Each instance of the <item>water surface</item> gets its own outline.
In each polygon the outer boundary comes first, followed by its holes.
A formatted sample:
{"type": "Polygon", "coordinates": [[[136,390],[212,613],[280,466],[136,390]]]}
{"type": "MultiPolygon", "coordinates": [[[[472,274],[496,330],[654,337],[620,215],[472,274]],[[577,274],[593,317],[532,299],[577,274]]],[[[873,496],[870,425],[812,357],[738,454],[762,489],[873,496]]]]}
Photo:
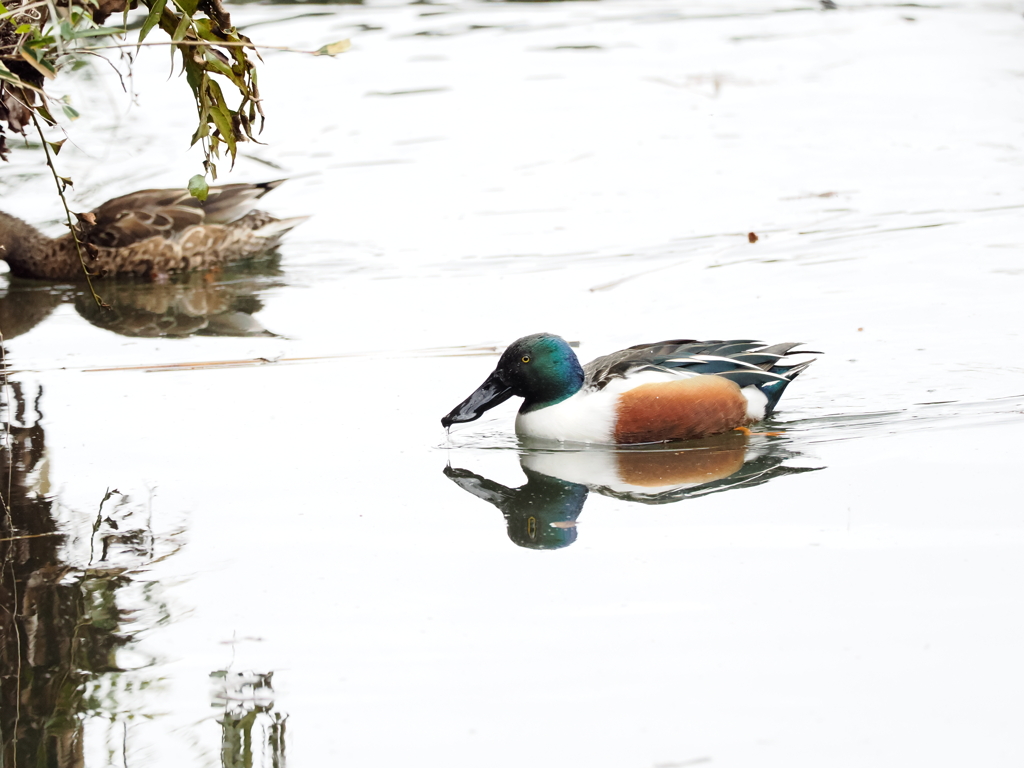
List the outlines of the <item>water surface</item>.
{"type": "MultiPolygon", "coordinates": [[[[291,177],[264,202],[280,216],[311,214],[271,261],[165,284],[101,286],[114,312],[98,313],[79,287],[0,279],[0,320],[9,375],[5,464],[14,541],[3,541],[3,765],[358,765],[362,766],[1019,765],[1024,753],[1019,739],[1024,531],[1016,482],[1024,420],[1022,124],[1024,21],[1019,4],[802,4],[602,0],[597,2],[233,6],[234,18],[254,39],[306,49],[351,36],[353,50],[333,60],[266,51],[260,77],[269,120],[261,145],[244,146],[230,181],[291,177]],[[789,390],[765,435],[619,452],[521,446],[512,433],[512,402],[446,435],[438,420],[487,376],[508,341],[544,329],[578,342],[584,360],[639,342],[678,337],[804,341],[825,353],[789,390]]],[[[79,73],[89,99],[58,160],[75,182],[76,211],[136,187],[181,185],[199,163],[186,149],[193,107],[157,52],[138,57],[132,106],[102,66],[79,73]]],[[[59,207],[35,149],[19,148],[0,177],[3,209],[59,232],[59,207]]]]}

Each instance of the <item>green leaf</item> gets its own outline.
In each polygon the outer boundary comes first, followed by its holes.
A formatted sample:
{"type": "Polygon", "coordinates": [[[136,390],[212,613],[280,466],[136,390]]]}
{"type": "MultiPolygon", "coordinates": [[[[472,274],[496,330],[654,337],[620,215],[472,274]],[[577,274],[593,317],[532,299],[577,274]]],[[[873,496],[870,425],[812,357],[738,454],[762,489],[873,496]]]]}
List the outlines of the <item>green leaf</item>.
{"type": "Polygon", "coordinates": [[[55,77],[56,72],[50,63],[40,58],[37,58],[35,53],[31,51],[28,47],[23,46],[19,51],[23,59],[44,76],[51,79],[55,77]]]}
{"type": "Polygon", "coordinates": [[[36,107],[36,110],[40,116],[44,118],[45,121],[51,125],[56,125],[57,122],[48,109],[45,104],[41,104],[36,107]]]}
{"type": "Polygon", "coordinates": [[[230,115],[226,105],[219,103],[212,106],[210,113],[212,119],[223,139],[228,143],[229,148],[233,153],[234,137],[230,115]]]}
{"type": "Polygon", "coordinates": [[[126,29],[116,27],[112,28],[102,27],[103,28],[89,29],[77,31],[73,35],[74,38],[82,38],[99,37],[115,35],[122,35],[127,33],[126,29]]]}
{"type": "Polygon", "coordinates": [[[58,155],[62,147],[67,139],[62,140],[53,142],[47,142],[54,154],[54,155],[58,155]]]}
{"type": "Polygon", "coordinates": [[[333,56],[348,51],[351,47],[351,41],[348,39],[344,39],[321,47],[314,52],[314,55],[324,55],[333,56]]]}
{"type": "Polygon", "coordinates": [[[220,74],[232,81],[239,89],[244,91],[245,87],[244,81],[239,77],[235,73],[231,68],[218,57],[218,51],[206,50],[204,53],[204,58],[207,63],[206,66],[207,70],[220,74]]]}
{"type": "Polygon", "coordinates": [[[195,15],[198,4],[198,0],[174,0],[175,5],[180,9],[185,16],[191,17],[195,15]]]}
{"type": "Polygon", "coordinates": [[[204,119],[200,124],[193,136],[191,141],[191,145],[195,145],[201,139],[209,136],[209,124],[204,119]]]}
{"type": "Polygon", "coordinates": [[[183,15],[177,27],[172,34],[172,40],[176,42],[182,40],[189,29],[192,21],[191,16],[187,15],[183,15]]]}
{"type": "Polygon", "coordinates": [[[62,105],[62,109],[64,113],[70,120],[74,121],[80,117],[80,113],[70,105],[66,103],[62,105]]]}
{"type": "Polygon", "coordinates": [[[209,187],[203,174],[198,174],[190,178],[188,185],[189,194],[201,201],[206,201],[209,191],[209,187]]]}
{"type": "Polygon", "coordinates": [[[8,13],[8,9],[6,7],[3,3],[0,3],[0,14],[4,14],[8,13]]]}
{"type": "Polygon", "coordinates": [[[26,34],[34,30],[31,24],[22,24],[15,29],[15,34],[26,34]]]}
{"type": "Polygon", "coordinates": [[[23,47],[29,49],[43,49],[55,43],[55,38],[52,36],[36,36],[24,42],[23,47]]]}
{"type": "Polygon", "coordinates": [[[139,43],[143,42],[151,30],[156,26],[165,7],[167,0],[155,0],[145,21],[139,33],[139,43]]]}

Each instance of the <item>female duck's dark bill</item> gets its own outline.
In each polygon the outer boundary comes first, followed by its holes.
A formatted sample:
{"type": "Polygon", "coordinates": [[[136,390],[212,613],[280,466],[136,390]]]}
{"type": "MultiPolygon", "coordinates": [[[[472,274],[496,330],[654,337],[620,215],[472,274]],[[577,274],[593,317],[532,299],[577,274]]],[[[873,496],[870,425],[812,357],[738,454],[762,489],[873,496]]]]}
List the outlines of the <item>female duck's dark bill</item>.
{"type": "Polygon", "coordinates": [[[508,399],[513,395],[512,388],[503,382],[496,370],[465,400],[457,406],[441,420],[442,426],[448,428],[455,423],[468,422],[478,419],[484,412],[508,399]]]}

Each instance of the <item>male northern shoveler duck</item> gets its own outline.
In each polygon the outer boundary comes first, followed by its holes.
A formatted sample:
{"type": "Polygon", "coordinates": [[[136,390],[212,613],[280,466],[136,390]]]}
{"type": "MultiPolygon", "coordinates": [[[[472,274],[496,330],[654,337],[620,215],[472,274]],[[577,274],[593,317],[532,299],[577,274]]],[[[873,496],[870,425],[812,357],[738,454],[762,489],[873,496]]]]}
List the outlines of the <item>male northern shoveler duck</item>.
{"type": "MultiPolygon", "coordinates": [[[[278,180],[259,184],[233,184],[210,188],[207,199],[201,202],[182,189],[142,190],[108,201],[87,214],[79,214],[78,237],[83,245],[82,254],[91,276],[132,275],[156,279],[177,271],[205,269],[258,256],[274,248],[283,235],[307,217],[280,220],[253,208],[255,201],[285,181],[278,180]]],[[[74,280],[83,278],[82,264],[71,233],[53,239],[13,216],[0,212],[0,258],[6,260],[14,276],[56,280],[74,280]]]]}
{"type": "Polygon", "coordinates": [[[565,339],[544,332],[520,338],[503,353],[495,370],[476,391],[441,420],[444,427],[477,419],[482,413],[515,395],[525,398],[516,420],[516,432],[524,436],[568,442],[627,444],[697,438],[733,430],[764,419],[771,414],[789,383],[814,360],[793,361],[787,358],[799,344],[789,343],[770,345],[748,340],[722,341],[673,340],[635,346],[596,359],[583,367],[565,339]]]}

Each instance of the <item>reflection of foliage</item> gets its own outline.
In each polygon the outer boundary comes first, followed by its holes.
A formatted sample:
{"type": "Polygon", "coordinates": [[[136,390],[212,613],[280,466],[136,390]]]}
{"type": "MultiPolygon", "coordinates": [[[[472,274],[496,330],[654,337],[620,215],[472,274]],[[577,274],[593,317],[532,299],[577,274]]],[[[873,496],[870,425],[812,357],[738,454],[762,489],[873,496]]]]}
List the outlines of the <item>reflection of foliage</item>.
{"type": "Polygon", "coordinates": [[[222,727],[222,768],[254,768],[253,726],[261,720],[265,724],[263,754],[269,754],[271,768],[283,768],[285,764],[285,728],[287,716],[273,711],[274,697],[272,686],[273,673],[235,672],[220,670],[209,675],[215,684],[214,706],[223,708],[223,715],[218,721],[222,727]]]}
{"type": "Polygon", "coordinates": [[[56,520],[58,503],[49,493],[49,479],[39,391],[32,404],[36,417],[28,419],[29,406],[20,384],[12,383],[7,390],[15,395],[4,416],[10,427],[10,449],[0,450],[0,469],[6,513],[0,523],[0,766],[46,766],[83,766],[83,719],[96,714],[110,721],[124,714],[125,706],[118,702],[124,689],[139,683],[136,675],[127,676],[118,664],[118,651],[133,640],[134,611],[125,607],[126,595],[166,614],[157,593],[132,581],[127,569],[153,560],[157,553],[146,506],[133,503],[127,496],[111,492],[119,498],[111,509],[99,511],[92,536],[102,557],[76,564],[56,520]]]}

